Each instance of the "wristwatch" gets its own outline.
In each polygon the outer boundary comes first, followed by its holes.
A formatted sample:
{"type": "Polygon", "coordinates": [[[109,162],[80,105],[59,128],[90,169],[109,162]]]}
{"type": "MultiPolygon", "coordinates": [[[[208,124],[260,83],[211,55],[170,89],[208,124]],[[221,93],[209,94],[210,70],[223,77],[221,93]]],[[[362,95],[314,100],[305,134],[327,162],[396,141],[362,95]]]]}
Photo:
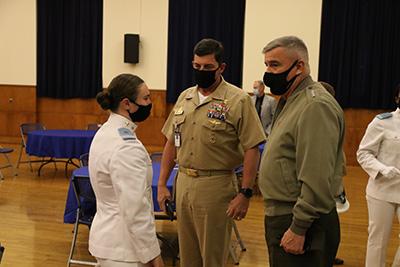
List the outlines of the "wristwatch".
{"type": "Polygon", "coordinates": [[[241,188],[239,191],[239,193],[242,193],[246,198],[250,198],[252,197],[254,192],[253,191],[251,188],[241,188]]]}

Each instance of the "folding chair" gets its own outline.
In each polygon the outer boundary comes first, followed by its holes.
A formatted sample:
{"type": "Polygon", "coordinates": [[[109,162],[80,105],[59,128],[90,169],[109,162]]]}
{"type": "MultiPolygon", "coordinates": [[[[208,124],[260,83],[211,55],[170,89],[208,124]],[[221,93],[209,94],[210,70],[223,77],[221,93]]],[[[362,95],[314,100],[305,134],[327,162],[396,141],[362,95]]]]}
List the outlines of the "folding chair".
{"type": "MultiPolygon", "coordinates": [[[[168,240],[161,236],[157,233],[157,238],[163,242],[164,244],[168,246],[171,252],[172,258],[172,266],[176,266],[176,261],[177,257],[179,260],[179,255],[175,250],[172,245],[168,240]]],[[[170,220],[172,221],[177,219],[175,214],[172,210],[171,214],[167,215],[163,213],[161,213],[155,214],[155,219],[158,220],[170,220]]],[[[162,152],[158,152],[150,154],[150,159],[154,162],[161,162],[162,158],[162,152]]]]}
{"type": "Polygon", "coordinates": [[[79,158],[80,167],[88,166],[89,154],[90,153],[84,153],[86,154],[82,154],[79,158]]]}
{"type": "Polygon", "coordinates": [[[1,247],[1,242],[0,244],[0,264],[2,259],[2,257],[5,249],[2,245],[1,247]]]}
{"type": "MultiPolygon", "coordinates": [[[[47,161],[43,158],[42,160],[31,161],[30,157],[27,153],[28,161],[21,161],[22,152],[25,147],[26,150],[26,145],[25,136],[28,136],[29,132],[34,131],[41,130],[45,130],[45,126],[43,124],[39,123],[26,123],[20,125],[20,129],[22,140],[22,141],[19,158],[17,166],[18,169],[21,162],[22,163],[29,163],[31,172],[33,171],[31,163],[34,162],[45,162],[47,161]]],[[[57,170],[56,164],[54,161],[55,169],[57,170]]]]}
{"type": "MultiPolygon", "coordinates": [[[[179,259],[179,253],[177,253],[170,242],[165,238],[156,233],[158,239],[162,241],[165,245],[167,245],[171,252],[172,260],[172,266],[176,266],[176,259],[179,259]]],[[[172,221],[177,219],[175,212],[172,209],[171,212],[169,215],[163,214],[165,213],[159,214],[155,214],[155,219],[158,220],[170,220],[172,221]]]]}
{"type": "Polygon", "coordinates": [[[72,244],[67,266],[69,267],[72,264],[77,264],[95,266],[98,264],[95,262],[76,260],[72,259],[75,247],[78,231],[78,229],[80,224],[86,225],[90,228],[94,214],[85,214],[83,210],[82,199],[85,199],[92,202],[96,203],[95,195],[90,182],[90,178],[87,176],[74,176],[72,180],[75,194],[78,205],[77,208],[76,220],[73,232],[74,232],[72,244]]]}
{"type": "Polygon", "coordinates": [[[229,247],[229,250],[232,257],[235,265],[239,265],[239,262],[236,256],[235,251],[236,248],[239,243],[242,251],[246,251],[246,249],[243,243],[237,227],[236,224],[236,223],[233,219],[233,229],[235,233],[237,239],[234,244],[234,245],[229,247]]]}
{"type": "Polygon", "coordinates": [[[96,131],[101,128],[102,124],[88,124],[86,128],[86,130],[92,130],[96,131]]]}
{"type": "Polygon", "coordinates": [[[162,154],[163,156],[162,152],[158,152],[150,154],[150,158],[152,161],[153,162],[161,162],[162,158],[162,154]]]}
{"type": "MultiPolygon", "coordinates": [[[[236,240],[234,244],[234,245],[229,247],[230,253],[233,259],[235,265],[239,265],[239,262],[236,256],[235,252],[235,248],[236,248],[238,244],[240,244],[242,251],[246,251],[246,249],[243,243],[240,235],[235,221],[233,219],[233,229],[236,236],[236,240]]],[[[237,178],[238,183],[238,187],[241,188],[241,179],[243,176],[243,164],[235,169],[235,173],[237,178]]]]}
{"type": "MultiPolygon", "coordinates": [[[[2,148],[0,145],[0,153],[4,154],[4,155],[8,161],[9,163],[9,165],[4,166],[0,167],[0,169],[6,168],[8,167],[12,167],[13,170],[16,177],[18,175],[14,167],[14,166],[11,161],[7,154],[8,153],[10,153],[14,151],[13,149],[9,148],[2,148]]],[[[0,176],[1,180],[4,180],[4,178],[0,170],[0,176]]]]}

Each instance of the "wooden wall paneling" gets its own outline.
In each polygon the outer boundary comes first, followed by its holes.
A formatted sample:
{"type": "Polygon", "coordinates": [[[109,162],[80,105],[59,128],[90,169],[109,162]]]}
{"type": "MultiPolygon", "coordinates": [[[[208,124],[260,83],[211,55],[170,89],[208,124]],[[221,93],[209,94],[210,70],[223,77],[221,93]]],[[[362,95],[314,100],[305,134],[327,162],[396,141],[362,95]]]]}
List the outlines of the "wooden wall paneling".
{"type": "Polygon", "coordinates": [[[4,85],[0,85],[0,93],[2,97],[0,99],[0,142],[5,143],[12,142],[12,143],[21,141],[20,134],[19,125],[23,123],[32,123],[36,122],[36,88],[32,86],[4,85]]]}
{"type": "Polygon", "coordinates": [[[346,155],[347,165],[354,166],[358,165],[356,157],[356,153],[358,149],[360,143],[365,133],[365,131],[368,125],[376,115],[385,112],[389,112],[386,110],[379,110],[357,109],[345,109],[344,111],[346,122],[346,138],[344,146],[344,151],[346,155]]]}
{"type": "MultiPolygon", "coordinates": [[[[95,99],[64,99],[38,98],[38,121],[46,126],[47,129],[85,129],[87,124],[92,123],[105,123],[110,113],[101,109],[101,108],[95,99]]],[[[154,150],[158,151],[163,148],[165,141],[165,136],[160,132],[166,118],[166,91],[160,90],[150,90],[150,98],[152,102],[152,111],[150,117],[145,121],[139,124],[137,131],[138,137],[146,147],[150,146],[154,150]]]]}
{"type": "Polygon", "coordinates": [[[38,121],[46,126],[46,129],[86,129],[87,124],[92,123],[102,124],[107,120],[109,112],[102,110],[95,99],[62,99],[42,98],[38,98],[38,121]]]}
{"type": "Polygon", "coordinates": [[[162,128],[168,115],[167,111],[166,102],[166,91],[162,90],[150,90],[150,99],[152,103],[152,109],[150,117],[146,121],[139,123],[138,122],[139,126],[136,131],[138,137],[145,146],[150,153],[155,152],[162,152],[166,140],[165,136],[161,132],[162,128]]]}
{"type": "MultiPolygon", "coordinates": [[[[85,129],[87,124],[92,123],[103,123],[107,120],[109,115],[108,111],[102,110],[95,99],[66,99],[36,98],[36,86],[0,85],[0,92],[2,96],[0,99],[0,143],[20,143],[20,138],[19,125],[23,123],[34,122],[43,123],[47,129],[85,129]],[[12,103],[8,103],[10,98],[12,98],[12,103]]],[[[137,131],[138,137],[150,152],[161,152],[166,140],[161,131],[166,119],[174,107],[174,103],[166,103],[166,90],[150,90],[150,98],[153,104],[152,112],[149,119],[139,124],[137,131]]],[[[345,109],[344,112],[346,120],[346,138],[344,146],[348,165],[358,165],[356,158],[356,151],[368,125],[376,115],[385,112],[389,110],[345,109]]]]}

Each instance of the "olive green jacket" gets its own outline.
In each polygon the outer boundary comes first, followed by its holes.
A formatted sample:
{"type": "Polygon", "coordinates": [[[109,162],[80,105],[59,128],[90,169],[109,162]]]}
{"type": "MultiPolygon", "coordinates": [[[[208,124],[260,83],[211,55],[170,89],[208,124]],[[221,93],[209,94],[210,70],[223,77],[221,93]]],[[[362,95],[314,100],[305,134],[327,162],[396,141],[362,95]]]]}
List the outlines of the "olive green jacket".
{"type": "Polygon", "coordinates": [[[334,98],[326,91],[322,85],[316,82],[309,76],[300,83],[286,102],[282,97],[278,104],[276,115],[271,133],[266,143],[260,166],[260,188],[263,195],[263,200],[266,207],[265,212],[267,216],[275,216],[293,214],[293,221],[290,228],[295,234],[303,235],[315,219],[319,218],[319,214],[328,214],[335,206],[335,197],[343,191],[342,179],[343,147],[345,136],[345,120],[343,111],[334,98]]]}

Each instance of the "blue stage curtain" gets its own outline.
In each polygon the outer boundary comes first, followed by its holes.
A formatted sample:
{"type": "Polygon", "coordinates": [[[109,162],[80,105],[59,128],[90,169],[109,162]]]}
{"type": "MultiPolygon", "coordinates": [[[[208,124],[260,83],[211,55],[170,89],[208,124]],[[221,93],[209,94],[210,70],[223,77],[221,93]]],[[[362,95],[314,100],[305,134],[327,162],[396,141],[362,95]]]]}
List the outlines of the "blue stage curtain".
{"type": "Polygon", "coordinates": [[[67,99],[72,98],[94,98],[98,92],[102,91],[102,48],[103,14],[103,0],[37,0],[37,96],[44,97],[67,99]]]}
{"type": "Polygon", "coordinates": [[[394,94],[394,88],[400,81],[400,54],[397,50],[400,46],[400,0],[323,0],[321,32],[319,72],[319,80],[328,82],[336,88],[336,98],[343,108],[391,109],[395,109],[394,94]]]}
{"type": "Polygon", "coordinates": [[[245,0],[169,0],[169,7],[168,58],[167,81],[167,102],[171,103],[175,103],[180,93],[187,88],[196,84],[194,79],[192,66],[193,54],[193,49],[197,42],[204,38],[211,38],[222,42],[224,46],[224,61],[227,65],[223,75],[225,80],[239,87],[242,86],[243,44],[244,27],[245,5],[245,0]]]}

